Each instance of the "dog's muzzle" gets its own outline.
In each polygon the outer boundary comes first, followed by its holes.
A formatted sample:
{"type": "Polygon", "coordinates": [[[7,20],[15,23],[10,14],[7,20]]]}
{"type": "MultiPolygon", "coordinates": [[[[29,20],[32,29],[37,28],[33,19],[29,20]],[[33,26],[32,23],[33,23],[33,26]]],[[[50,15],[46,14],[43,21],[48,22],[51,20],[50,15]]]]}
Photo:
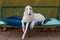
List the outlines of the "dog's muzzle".
{"type": "Polygon", "coordinates": [[[30,13],[29,15],[31,15],[30,13]]]}

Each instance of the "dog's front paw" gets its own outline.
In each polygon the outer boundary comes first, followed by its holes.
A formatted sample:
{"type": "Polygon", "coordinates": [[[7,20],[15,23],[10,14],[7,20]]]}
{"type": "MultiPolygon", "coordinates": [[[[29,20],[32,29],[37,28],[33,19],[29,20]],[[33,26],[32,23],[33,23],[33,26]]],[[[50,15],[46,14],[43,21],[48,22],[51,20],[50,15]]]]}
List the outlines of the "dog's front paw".
{"type": "Polygon", "coordinates": [[[24,40],[24,37],[22,37],[22,40],[24,40]]]}
{"type": "Polygon", "coordinates": [[[35,28],[34,27],[34,23],[31,23],[30,28],[31,29],[35,28]]]}
{"type": "Polygon", "coordinates": [[[30,25],[30,29],[33,29],[35,27],[31,26],[30,25]]]}

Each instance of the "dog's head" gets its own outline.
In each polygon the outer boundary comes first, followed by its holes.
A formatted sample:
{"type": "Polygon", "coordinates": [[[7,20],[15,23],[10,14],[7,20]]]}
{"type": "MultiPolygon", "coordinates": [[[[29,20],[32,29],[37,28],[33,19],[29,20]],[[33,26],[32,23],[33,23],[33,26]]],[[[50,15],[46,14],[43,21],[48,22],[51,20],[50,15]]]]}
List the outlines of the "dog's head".
{"type": "Polygon", "coordinates": [[[28,6],[25,7],[25,12],[29,15],[31,15],[33,12],[32,7],[28,5],[28,6]]]}

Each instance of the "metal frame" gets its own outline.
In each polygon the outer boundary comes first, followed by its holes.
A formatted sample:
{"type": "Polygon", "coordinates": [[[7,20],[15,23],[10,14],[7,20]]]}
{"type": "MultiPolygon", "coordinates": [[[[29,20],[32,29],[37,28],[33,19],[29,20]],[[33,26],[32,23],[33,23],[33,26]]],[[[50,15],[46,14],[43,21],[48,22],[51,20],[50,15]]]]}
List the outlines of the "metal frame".
{"type": "MultiPolygon", "coordinates": [[[[2,8],[25,8],[25,6],[1,6],[0,9],[0,21],[2,18],[2,8]]],[[[55,6],[31,6],[34,8],[58,8],[58,18],[60,21],[60,14],[59,9],[60,11],[59,7],[55,6]]],[[[55,28],[59,28],[60,28],[60,27],[59,27],[60,25],[58,27],[57,25],[53,25],[57,27],[55,28]]]]}

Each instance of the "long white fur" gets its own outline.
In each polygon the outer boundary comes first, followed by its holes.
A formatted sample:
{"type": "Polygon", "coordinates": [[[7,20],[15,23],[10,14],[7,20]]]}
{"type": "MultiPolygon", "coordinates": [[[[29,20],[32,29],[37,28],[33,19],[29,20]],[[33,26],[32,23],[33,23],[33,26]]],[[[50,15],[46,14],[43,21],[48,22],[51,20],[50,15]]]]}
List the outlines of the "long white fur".
{"type": "Polygon", "coordinates": [[[33,29],[34,28],[34,24],[38,21],[42,22],[43,25],[45,19],[46,19],[42,14],[38,13],[33,13],[32,7],[28,5],[28,6],[25,7],[25,9],[22,21],[22,29],[24,33],[23,32],[22,39],[24,39],[26,33],[28,28],[29,23],[31,22],[30,28],[33,29]],[[26,22],[26,28],[24,28],[24,22],[26,22]]]}

